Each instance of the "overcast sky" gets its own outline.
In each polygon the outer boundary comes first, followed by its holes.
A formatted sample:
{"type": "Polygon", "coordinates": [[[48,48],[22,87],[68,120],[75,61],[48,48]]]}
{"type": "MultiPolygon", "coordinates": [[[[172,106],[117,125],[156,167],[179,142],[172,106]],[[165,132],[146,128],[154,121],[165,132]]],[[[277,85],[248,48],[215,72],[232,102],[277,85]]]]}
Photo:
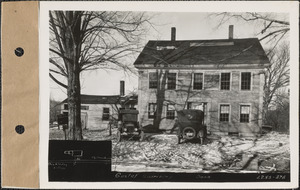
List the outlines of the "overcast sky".
{"type": "MultiPolygon", "coordinates": [[[[256,37],[257,27],[254,23],[249,23],[233,20],[217,28],[218,20],[213,17],[209,17],[209,14],[205,13],[154,13],[154,17],[152,21],[156,26],[157,31],[153,30],[150,31],[145,40],[145,45],[148,40],[154,40],[158,39],[163,40],[170,40],[171,36],[171,27],[176,27],[176,40],[189,40],[212,39],[228,39],[228,27],[230,24],[234,25],[234,38],[251,38],[256,37]]],[[[138,77],[134,75],[127,76],[123,71],[106,71],[98,70],[96,71],[91,71],[82,73],[81,88],[81,94],[98,95],[119,95],[119,86],[120,80],[125,80],[125,94],[138,88],[138,77]]],[[[60,101],[67,97],[66,90],[59,86],[50,79],[50,98],[60,101]]],[[[267,48],[268,44],[262,44],[264,48],[267,48]]],[[[288,15],[279,15],[285,17],[288,15]]],[[[152,12],[147,14],[153,14],[152,12]]]]}

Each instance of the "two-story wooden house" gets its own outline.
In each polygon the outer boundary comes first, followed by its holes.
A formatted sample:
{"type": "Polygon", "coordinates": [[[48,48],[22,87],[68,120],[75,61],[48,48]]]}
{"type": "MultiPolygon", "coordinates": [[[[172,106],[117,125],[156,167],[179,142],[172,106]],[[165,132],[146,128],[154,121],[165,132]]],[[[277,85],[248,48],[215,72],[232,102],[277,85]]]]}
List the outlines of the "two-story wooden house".
{"type": "Polygon", "coordinates": [[[138,89],[138,100],[139,120],[142,125],[152,124],[157,110],[157,103],[163,102],[162,117],[160,124],[160,129],[171,129],[174,124],[176,116],[176,110],[187,109],[202,109],[205,113],[205,122],[210,133],[223,135],[230,134],[234,134],[246,136],[252,136],[260,133],[262,122],[263,89],[264,83],[264,76],[263,72],[264,68],[270,64],[268,59],[258,39],[256,38],[233,39],[233,26],[229,26],[229,39],[205,40],[175,40],[175,34],[176,30],[172,27],[171,34],[171,40],[167,41],[149,41],[144,48],[133,65],[138,69],[139,76],[138,89]],[[158,97],[164,99],[161,101],[157,101],[158,97]]]}

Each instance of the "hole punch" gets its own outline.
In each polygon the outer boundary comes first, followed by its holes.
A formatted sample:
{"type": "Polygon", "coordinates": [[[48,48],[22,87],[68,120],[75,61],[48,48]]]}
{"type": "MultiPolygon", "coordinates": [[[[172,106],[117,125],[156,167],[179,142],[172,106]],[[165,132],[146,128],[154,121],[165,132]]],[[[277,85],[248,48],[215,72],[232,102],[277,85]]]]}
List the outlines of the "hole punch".
{"type": "Polygon", "coordinates": [[[15,54],[16,56],[21,57],[24,53],[24,49],[20,47],[19,47],[15,49],[15,54]]]}
{"type": "Polygon", "coordinates": [[[20,134],[24,133],[25,129],[23,125],[18,125],[15,127],[15,131],[19,134],[20,134]]]}

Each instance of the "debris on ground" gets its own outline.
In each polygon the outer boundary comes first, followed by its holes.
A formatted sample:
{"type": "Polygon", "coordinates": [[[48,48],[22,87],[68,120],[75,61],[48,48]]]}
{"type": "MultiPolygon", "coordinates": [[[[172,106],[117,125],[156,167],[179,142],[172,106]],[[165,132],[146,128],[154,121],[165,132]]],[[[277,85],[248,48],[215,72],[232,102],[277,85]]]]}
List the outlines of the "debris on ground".
{"type": "MultiPolygon", "coordinates": [[[[112,152],[112,159],[113,165],[112,169],[118,171],[158,171],[172,172],[176,171],[181,172],[196,172],[219,171],[238,172],[255,170],[261,172],[290,172],[290,150],[289,135],[276,132],[270,132],[260,137],[254,138],[245,138],[234,136],[209,136],[205,143],[202,145],[197,142],[184,142],[181,144],[177,144],[177,136],[170,134],[153,134],[149,136],[146,141],[141,142],[135,139],[129,139],[118,142],[116,140],[116,129],[113,129],[112,136],[109,136],[106,129],[93,131],[89,130],[83,130],[83,134],[84,140],[112,140],[113,145],[112,152]]],[[[50,129],[50,139],[63,139],[64,135],[62,130],[54,129],[50,129]]]]}

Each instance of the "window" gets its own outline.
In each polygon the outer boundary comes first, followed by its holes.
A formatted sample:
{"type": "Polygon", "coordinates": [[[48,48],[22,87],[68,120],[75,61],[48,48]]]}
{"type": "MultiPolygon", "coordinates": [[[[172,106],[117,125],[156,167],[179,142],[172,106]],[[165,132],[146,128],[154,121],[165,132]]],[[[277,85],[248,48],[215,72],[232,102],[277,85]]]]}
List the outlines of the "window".
{"type": "Polygon", "coordinates": [[[175,117],[175,106],[170,104],[171,105],[167,105],[167,109],[166,118],[169,119],[174,119],[175,117]]]}
{"type": "Polygon", "coordinates": [[[220,75],[218,74],[205,74],[204,77],[204,81],[205,89],[210,90],[219,90],[219,83],[220,75]]]}
{"type": "Polygon", "coordinates": [[[219,121],[222,122],[227,122],[229,121],[229,117],[230,107],[229,105],[220,105],[220,114],[219,121]]]}
{"type": "Polygon", "coordinates": [[[167,89],[176,89],[176,73],[168,73],[167,76],[167,89]]]}
{"type": "Polygon", "coordinates": [[[193,89],[198,90],[202,89],[203,87],[203,73],[194,73],[194,74],[193,89]]]}
{"type": "Polygon", "coordinates": [[[157,87],[158,80],[157,79],[157,73],[156,72],[153,72],[149,73],[149,88],[152,89],[156,89],[157,87]]]}
{"type": "Polygon", "coordinates": [[[68,104],[64,104],[64,110],[68,110],[68,104]]]}
{"type": "Polygon", "coordinates": [[[149,103],[148,106],[148,118],[151,119],[155,118],[156,110],[156,103],[149,103]]]}
{"type": "Polygon", "coordinates": [[[187,102],[187,109],[192,109],[192,102],[187,102]]]}
{"type": "Polygon", "coordinates": [[[89,110],[89,106],[81,106],[81,110],[89,110]]]}
{"type": "Polygon", "coordinates": [[[240,122],[243,123],[249,123],[250,107],[250,105],[241,105],[240,108],[240,122]]]}
{"type": "Polygon", "coordinates": [[[221,73],[221,90],[230,90],[230,73],[221,73]]]}
{"type": "Polygon", "coordinates": [[[251,88],[251,72],[242,72],[241,75],[241,90],[250,90],[251,88]]]}
{"type": "Polygon", "coordinates": [[[103,108],[103,111],[102,120],[109,120],[110,111],[109,108],[103,108]]]}

